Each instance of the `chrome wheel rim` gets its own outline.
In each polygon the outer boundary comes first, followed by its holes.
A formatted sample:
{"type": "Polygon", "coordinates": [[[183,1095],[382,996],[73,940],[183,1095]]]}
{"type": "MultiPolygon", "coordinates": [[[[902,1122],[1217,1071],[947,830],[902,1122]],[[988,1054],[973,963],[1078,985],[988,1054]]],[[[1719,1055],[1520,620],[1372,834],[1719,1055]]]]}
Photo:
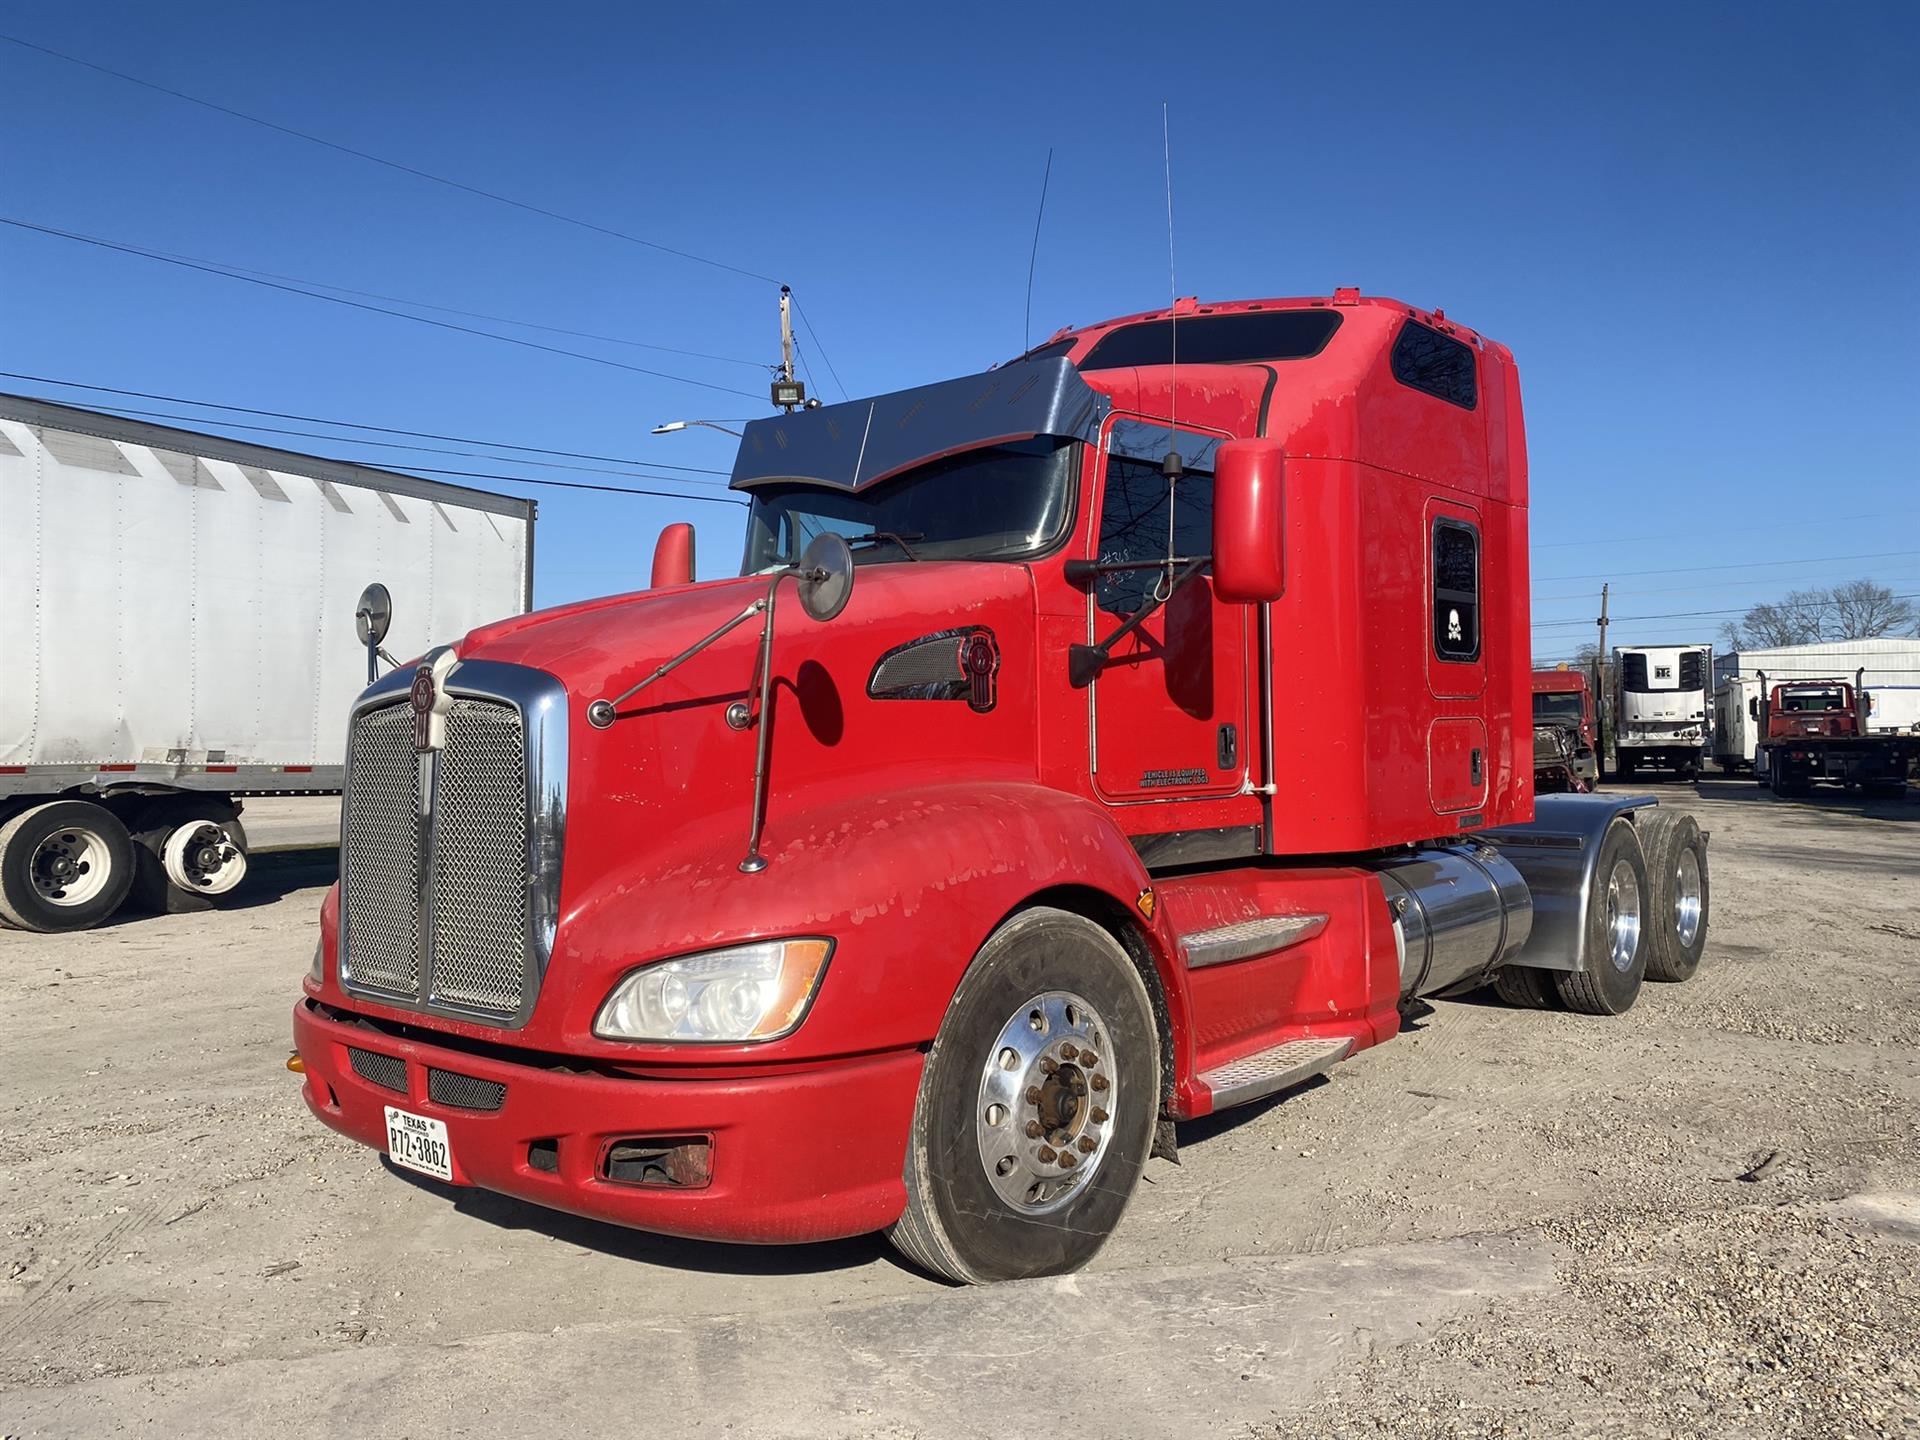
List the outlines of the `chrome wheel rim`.
{"type": "Polygon", "coordinates": [[[73,825],[54,832],[40,842],[29,861],[32,884],[37,897],[49,905],[65,908],[82,905],[94,899],[104,888],[111,872],[110,852],[103,837],[89,828],[73,825]]]}
{"type": "Polygon", "coordinates": [[[1641,926],[1641,904],[1638,880],[1630,863],[1623,858],[1616,861],[1608,877],[1606,888],[1606,912],[1610,962],[1618,972],[1630,971],[1639,949],[1641,926]]]}
{"type": "Polygon", "coordinates": [[[1044,1214],[1061,1208],[1091,1185],[1110,1147],[1113,1128],[1111,1112],[1119,1081],[1107,1026],[1085,999],[1069,992],[1051,991],[1031,997],[1009,1017],[984,1060],[976,1103],[975,1123],[979,1157],[990,1184],[1002,1200],[1022,1214],[1044,1214]]]}
{"type": "Polygon", "coordinates": [[[1677,861],[1674,909],[1674,919],[1677,935],[1682,948],[1691,949],[1699,935],[1704,909],[1704,885],[1697,855],[1691,848],[1681,850],[1677,861]]]}

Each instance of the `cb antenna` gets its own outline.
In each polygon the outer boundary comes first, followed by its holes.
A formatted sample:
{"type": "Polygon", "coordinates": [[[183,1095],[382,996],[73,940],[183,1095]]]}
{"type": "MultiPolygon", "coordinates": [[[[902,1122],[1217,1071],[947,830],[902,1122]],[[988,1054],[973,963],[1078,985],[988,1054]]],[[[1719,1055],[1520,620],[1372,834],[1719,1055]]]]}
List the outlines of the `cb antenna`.
{"type": "Polygon", "coordinates": [[[1053,147],[1048,152],[1032,244],[1026,295],[1025,323],[1023,331],[1023,357],[1031,348],[1031,307],[1038,246],[1049,184],[1053,147]]]}
{"type": "Polygon", "coordinates": [[[1171,596],[1175,550],[1175,507],[1177,485],[1185,470],[1177,447],[1178,369],[1177,328],[1177,278],[1174,243],[1174,219],[1168,103],[1163,100],[1163,157],[1166,197],[1170,296],[1170,403],[1169,449],[1161,467],[1168,484],[1168,527],[1167,564],[1156,587],[1155,596],[1164,604],[1171,596]]]}

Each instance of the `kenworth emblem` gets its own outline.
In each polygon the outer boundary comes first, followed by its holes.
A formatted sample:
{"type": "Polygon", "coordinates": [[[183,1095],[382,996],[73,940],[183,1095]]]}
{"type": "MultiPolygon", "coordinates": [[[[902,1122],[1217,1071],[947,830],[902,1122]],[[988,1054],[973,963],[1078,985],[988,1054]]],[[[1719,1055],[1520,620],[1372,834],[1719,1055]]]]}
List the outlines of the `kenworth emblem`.
{"type": "Polygon", "coordinates": [[[458,657],[450,647],[443,647],[430,652],[418,666],[409,693],[409,701],[412,712],[414,748],[419,754],[441,751],[446,742],[446,716],[452,700],[445,687],[446,677],[458,662],[458,657]]]}

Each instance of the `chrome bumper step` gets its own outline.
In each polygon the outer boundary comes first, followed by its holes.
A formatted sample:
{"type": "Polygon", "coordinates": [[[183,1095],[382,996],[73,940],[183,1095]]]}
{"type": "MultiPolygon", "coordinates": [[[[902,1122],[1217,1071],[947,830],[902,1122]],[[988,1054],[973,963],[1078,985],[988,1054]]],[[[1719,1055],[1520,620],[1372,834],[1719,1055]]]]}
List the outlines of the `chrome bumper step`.
{"type": "Polygon", "coordinates": [[[1222,1109],[1256,1100],[1324,1074],[1351,1052],[1353,1039],[1344,1037],[1332,1039],[1298,1039],[1234,1061],[1197,1077],[1212,1091],[1215,1109],[1222,1109]]]}

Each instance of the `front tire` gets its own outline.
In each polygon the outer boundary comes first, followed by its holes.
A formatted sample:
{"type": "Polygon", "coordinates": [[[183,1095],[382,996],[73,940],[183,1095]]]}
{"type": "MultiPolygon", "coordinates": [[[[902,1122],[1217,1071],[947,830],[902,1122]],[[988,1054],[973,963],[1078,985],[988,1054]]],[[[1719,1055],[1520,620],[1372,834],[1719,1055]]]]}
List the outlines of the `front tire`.
{"type": "Polygon", "coordinates": [[[134,879],[133,843],[124,824],[105,807],[86,800],[59,800],[32,806],[0,827],[0,918],[16,928],[43,933],[84,930],[102,923],[120,907],[134,879]]]}
{"type": "Polygon", "coordinates": [[[1657,809],[1640,813],[1637,826],[1646,857],[1651,886],[1650,937],[1647,978],[1677,983],[1691,978],[1697,970],[1706,945],[1710,895],[1705,838],[1693,818],[1677,811],[1657,809]]]}
{"type": "Polygon", "coordinates": [[[1651,890],[1644,850],[1631,822],[1616,818],[1601,841],[1585,923],[1586,971],[1555,974],[1560,999],[1572,1010],[1590,1015],[1619,1015],[1632,1007],[1641,988],[1649,958],[1647,911],[1651,890]]]}
{"type": "Polygon", "coordinates": [[[905,1167],[907,1209],[888,1231],[889,1240],[917,1265],[957,1282],[975,1284],[1074,1271],[1092,1259],[1118,1224],[1150,1152],[1160,1103],[1160,1045],[1151,999],[1127,950],[1097,924],[1066,911],[1036,906],[1009,919],[988,939],[962,979],[925,1063],[905,1167]]]}

